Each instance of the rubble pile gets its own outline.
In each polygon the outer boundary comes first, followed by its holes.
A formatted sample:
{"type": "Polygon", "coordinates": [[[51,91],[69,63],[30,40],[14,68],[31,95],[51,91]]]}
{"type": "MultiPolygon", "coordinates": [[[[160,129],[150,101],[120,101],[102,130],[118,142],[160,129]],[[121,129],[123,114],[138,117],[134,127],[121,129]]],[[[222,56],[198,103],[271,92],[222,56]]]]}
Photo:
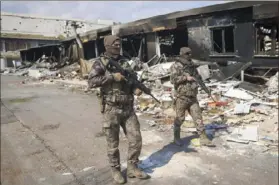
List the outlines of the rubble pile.
{"type": "MultiPolygon", "coordinates": [[[[215,135],[222,133],[225,140],[241,143],[257,142],[258,143],[263,142],[268,146],[278,142],[278,72],[263,85],[259,85],[252,83],[239,81],[231,78],[239,74],[240,69],[244,69],[243,65],[236,64],[230,68],[221,70],[214,68],[209,64],[205,62],[195,60],[194,62],[199,63],[198,71],[207,87],[211,92],[211,97],[199,88],[198,100],[203,112],[203,116],[204,122],[208,131],[213,130],[215,135]],[[227,69],[231,74],[223,76],[227,69]],[[225,134],[221,131],[225,129],[225,134]],[[236,72],[231,69],[234,67],[236,72]],[[219,80],[222,76],[223,80],[219,80]]],[[[172,58],[167,58],[163,55],[159,57],[156,54],[148,63],[142,63],[138,58],[134,58],[128,62],[137,73],[139,80],[152,89],[152,94],[162,103],[157,103],[151,96],[144,94],[135,98],[135,109],[138,115],[147,117],[151,127],[157,126],[160,131],[165,131],[164,126],[171,127],[175,118],[175,111],[173,106],[174,92],[174,88],[170,81],[170,68],[173,63],[172,58]]],[[[62,63],[57,63],[55,58],[42,56],[36,63],[24,62],[17,69],[11,68],[1,72],[8,73],[13,73],[16,75],[28,76],[33,78],[42,80],[49,79],[61,79],[67,81],[83,82],[85,75],[91,67],[92,61],[80,61],[81,67],[78,62],[73,63],[65,57],[62,63]]],[[[183,125],[182,130],[189,132],[195,131],[195,127],[191,117],[186,111],[185,121],[183,125]]]]}
{"type": "MultiPolygon", "coordinates": [[[[235,80],[218,81],[211,78],[211,71],[207,65],[202,65],[198,67],[198,71],[202,77],[206,85],[211,91],[212,98],[207,95],[204,91],[199,88],[198,100],[203,112],[203,118],[208,130],[220,131],[225,129],[227,130],[224,137],[225,141],[231,141],[241,143],[257,142],[258,143],[265,142],[265,145],[273,145],[278,142],[278,113],[278,72],[264,85],[257,85],[247,82],[243,82],[235,80]],[[264,125],[269,125],[269,131],[260,133],[262,131],[261,127],[266,128],[264,125]],[[262,138],[269,138],[268,141],[262,138]]],[[[169,79],[170,73],[169,69],[173,62],[167,62],[144,68],[143,70],[137,72],[140,79],[145,80],[146,86],[151,87],[154,96],[161,101],[161,104],[158,103],[149,96],[144,94],[136,98],[136,102],[135,109],[138,115],[144,115],[152,119],[152,126],[156,125],[172,125],[175,118],[175,111],[173,106],[174,88],[169,79]]],[[[183,130],[189,132],[197,131],[190,115],[186,112],[185,121],[183,125],[183,130]]]]}
{"type": "Polygon", "coordinates": [[[40,80],[51,79],[55,79],[59,78],[66,79],[70,79],[79,78],[78,74],[80,70],[80,65],[76,62],[71,61],[68,57],[64,57],[61,61],[62,62],[58,62],[55,57],[46,57],[44,54],[42,57],[38,59],[35,63],[32,63],[27,61],[23,61],[21,65],[19,67],[15,68],[7,68],[1,71],[1,73],[6,74],[11,74],[19,76],[27,76],[36,79],[40,80]]]}

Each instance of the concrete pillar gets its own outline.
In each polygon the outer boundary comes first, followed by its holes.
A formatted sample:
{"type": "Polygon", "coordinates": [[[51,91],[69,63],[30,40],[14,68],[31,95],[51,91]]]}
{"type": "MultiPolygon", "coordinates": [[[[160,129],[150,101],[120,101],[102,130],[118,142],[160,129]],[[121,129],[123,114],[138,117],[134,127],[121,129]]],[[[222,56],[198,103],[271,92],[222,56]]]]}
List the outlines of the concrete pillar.
{"type": "Polygon", "coordinates": [[[1,64],[0,65],[1,69],[5,69],[7,67],[7,63],[6,58],[0,58],[1,64]]]}
{"type": "Polygon", "coordinates": [[[121,41],[120,51],[120,55],[123,55],[123,50],[122,43],[121,41]]]}
{"type": "Polygon", "coordinates": [[[158,33],[156,31],[155,36],[155,41],[156,53],[160,58],[161,55],[160,46],[158,33]]]}
{"type": "Polygon", "coordinates": [[[147,52],[147,61],[153,58],[155,54],[156,55],[157,54],[156,47],[156,37],[154,32],[150,33],[147,33],[146,36],[147,52]]]}
{"type": "Polygon", "coordinates": [[[98,39],[96,39],[94,43],[95,45],[95,53],[96,57],[99,57],[98,44],[98,39]]]}
{"type": "Polygon", "coordinates": [[[5,40],[1,40],[2,47],[2,51],[5,52],[6,52],[5,44],[5,40]]]}
{"type": "Polygon", "coordinates": [[[244,79],[244,70],[241,70],[241,80],[243,83],[244,79]]]}

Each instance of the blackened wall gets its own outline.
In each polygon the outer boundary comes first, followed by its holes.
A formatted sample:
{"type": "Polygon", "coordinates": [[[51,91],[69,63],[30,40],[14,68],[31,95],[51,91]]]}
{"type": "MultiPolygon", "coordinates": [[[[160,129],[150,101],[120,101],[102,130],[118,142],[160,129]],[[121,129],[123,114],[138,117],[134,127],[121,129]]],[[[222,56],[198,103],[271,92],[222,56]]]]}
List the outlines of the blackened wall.
{"type": "MultiPolygon", "coordinates": [[[[213,48],[212,47],[213,45],[211,37],[211,28],[217,27],[221,27],[233,25],[235,26],[234,41],[235,54],[251,54],[251,52],[254,49],[250,47],[250,51],[247,51],[248,47],[244,46],[242,42],[252,45],[253,42],[251,33],[252,29],[252,8],[246,8],[244,9],[240,9],[232,11],[216,12],[210,14],[184,18],[184,21],[182,17],[176,21],[181,22],[185,22],[188,28],[189,38],[188,43],[189,47],[191,47],[193,51],[193,57],[200,59],[206,60],[210,60],[212,55],[217,55],[212,52],[213,48]],[[236,36],[241,36],[245,38],[245,41],[240,41],[236,36]],[[246,51],[243,51],[244,48],[246,51]]],[[[225,54],[217,54],[220,55],[227,55],[225,54]]],[[[224,56],[221,57],[224,58],[224,56]]]]}
{"type": "Polygon", "coordinates": [[[255,32],[253,16],[253,11],[252,7],[248,7],[250,8],[245,8],[234,10],[219,12],[215,12],[208,14],[190,17],[180,18],[177,19],[178,24],[182,24],[187,25],[188,31],[188,44],[192,49],[193,57],[198,59],[223,63],[227,63],[227,61],[239,61],[236,56],[243,58],[243,60],[248,62],[252,60],[252,66],[259,67],[278,67],[278,57],[276,58],[264,57],[260,58],[254,57],[255,46],[255,32]],[[217,27],[223,27],[233,25],[234,27],[234,53],[213,53],[213,44],[211,36],[211,29],[217,27]]]}

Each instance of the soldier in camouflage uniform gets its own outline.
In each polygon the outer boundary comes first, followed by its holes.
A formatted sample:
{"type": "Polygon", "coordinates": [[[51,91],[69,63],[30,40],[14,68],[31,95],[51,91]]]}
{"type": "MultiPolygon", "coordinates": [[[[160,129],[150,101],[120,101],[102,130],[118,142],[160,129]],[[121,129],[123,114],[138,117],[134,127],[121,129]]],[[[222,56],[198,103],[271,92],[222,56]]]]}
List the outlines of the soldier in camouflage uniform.
{"type": "Polygon", "coordinates": [[[131,84],[128,84],[124,76],[117,72],[113,67],[108,65],[108,61],[111,59],[116,60],[124,69],[131,70],[126,58],[120,55],[120,39],[115,36],[108,36],[104,38],[104,43],[106,50],[106,52],[96,59],[89,74],[88,80],[88,84],[90,88],[101,87],[102,96],[105,103],[104,114],[104,122],[103,127],[105,131],[107,146],[107,153],[112,171],[112,175],[115,181],[120,184],[125,183],[125,181],[121,173],[120,164],[120,155],[118,147],[119,145],[119,138],[120,126],[121,126],[128,139],[129,144],[128,149],[128,153],[127,176],[131,178],[136,177],[136,178],[145,179],[149,178],[149,176],[137,167],[142,146],[142,138],[140,130],[140,125],[133,106],[134,98],[133,94],[140,95],[142,92],[131,84]]]}
{"type": "MultiPolygon", "coordinates": [[[[202,118],[202,113],[197,100],[198,89],[198,85],[194,78],[190,74],[185,72],[183,69],[194,65],[191,59],[191,49],[187,47],[182,47],[180,50],[180,57],[176,57],[176,61],[171,67],[171,83],[174,84],[175,92],[175,99],[174,106],[176,113],[176,118],[174,124],[174,141],[177,145],[181,146],[183,144],[180,138],[180,134],[181,126],[185,119],[185,111],[187,110],[190,114],[197,128],[198,134],[200,138],[200,145],[214,146],[213,145],[206,135],[204,126],[202,118]]],[[[196,70],[195,68],[191,68],[191,70],[196,70]]]]}

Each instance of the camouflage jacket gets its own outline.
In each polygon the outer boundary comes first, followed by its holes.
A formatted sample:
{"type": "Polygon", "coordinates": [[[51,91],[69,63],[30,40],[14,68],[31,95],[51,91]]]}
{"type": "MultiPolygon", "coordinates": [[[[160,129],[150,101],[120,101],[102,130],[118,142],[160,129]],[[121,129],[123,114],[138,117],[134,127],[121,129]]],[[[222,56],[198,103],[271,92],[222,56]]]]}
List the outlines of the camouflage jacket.
{"type": "MultiPolygon", "coordinates": [[[[89,72],[88,79],[88,84],[89,88],[100,88],[100,89],[102,96],[105,96],[106,102],[113,103],[121,104],[131,102],[133,101],[133,93],[135,89],[132,84],[130,84],[125,81],[118,82],[114,80],[114,78],[112,74],[117,72],[113,67],[109,66],[108,62],[110,58],[108,56],[102,55],[100,57],[96,58],[96,59],[93,63],[91,71],[89,72]]],[[[132,70],[129,64],[127,59],[121,56],[117,61],[123,69],[130,70],[132,70]]]]}
{"type": "Polygon", "coordinates": [[[190,97],[196,97],[196,96],[198,92],[198,86],[197,82],[193,81],[189,81],[185,78],[188,76],[193,76],[188,72],[190,71],[192,74],[197,72],[198,71],[193,71],[191,70],[196,70],[193,66],[191,61],[187,61],[190,63],[186,64],[182,64],[179,60],[181,60],[181,58],[179,56],[177,59],[176,57],[176,62],[171,66],[170,71],[171,72],[170,79],[171,83],[174,85],[175,91],[176,96],[179,97],[183,96],[190,97]],[[185,71],[188,70],[190,70],[189,71],[185,71]]]}

